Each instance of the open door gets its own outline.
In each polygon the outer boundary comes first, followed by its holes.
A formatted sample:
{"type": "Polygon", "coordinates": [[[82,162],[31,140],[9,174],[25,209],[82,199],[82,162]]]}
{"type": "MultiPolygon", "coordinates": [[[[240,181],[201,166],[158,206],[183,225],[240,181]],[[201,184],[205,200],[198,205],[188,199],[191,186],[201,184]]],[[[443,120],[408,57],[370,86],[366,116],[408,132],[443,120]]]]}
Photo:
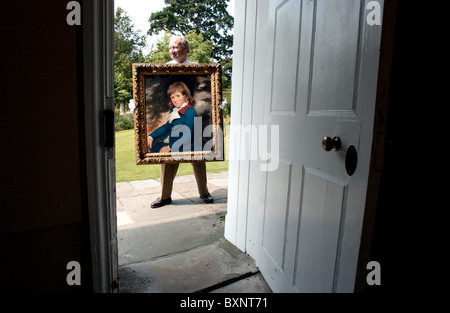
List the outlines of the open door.
{"type": "Polygon", "coordinates": [[[111,292],[118,291],[118,261],[115,198],[115,170],[114,131],[114,95],[113,91],[114,75],[113,69],[114,1],[104,0],[82,0],[83,54],[85,125],[88,200],[94,292],[111,292]]]}
{"type": "MultiPolygon", "coordinates": [[[[242,71],[237,70],[233,86],[234,97],[233,114],[248,107],[249,103],[239,103],[241,99],[250,99],[253,103],[249,119],[242,118],[243,127],[254,122],[279,126],[279,164],[277,169],[261,174],[260,169],[245,161],[230,162],[230,178],[245,176],[249,180],[239,181],[235,188],[230,188],[229,199],[237,199],[229,204],[225,236],[250,254],[256,261],[265,279],[274,292],[353,292],[355,281],[366,197],[371,152],[381,30],[381,25],[377,21],[368,23],[368,14],[382,14],[383,1],[345,0],[325,0],[308,1],[288,0],[248,1],[240,9],[236,8],[236,25],[245,31],[236,28],[235,54],[242,54],[242,71]],[[264,107],[264,117],[260,118],[257,108],[264,107]],[[246,194],[238,192],[243,189],[253,191],[246,194]],[[258,45],[256,50],[250,47],[254,42],[258,45]],[[241,81],[238,75],[249,78],[241,81]],[[253,75],[245,70],[250,69],[253,75]]],[[[231,157],[240,153],[230,151],[231,157]]]]}

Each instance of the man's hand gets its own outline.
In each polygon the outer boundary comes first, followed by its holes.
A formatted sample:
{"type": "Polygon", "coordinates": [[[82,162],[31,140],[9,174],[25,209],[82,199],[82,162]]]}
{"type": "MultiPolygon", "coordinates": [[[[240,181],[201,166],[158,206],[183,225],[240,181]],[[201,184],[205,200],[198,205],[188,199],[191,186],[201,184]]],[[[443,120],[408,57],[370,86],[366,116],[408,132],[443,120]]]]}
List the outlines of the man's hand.
{"type": "Polygon", "coordinates": [[[148,135],[147,140],[148,152],[151,152],[153,140],[153,138],[149,136],[148,135]]]}

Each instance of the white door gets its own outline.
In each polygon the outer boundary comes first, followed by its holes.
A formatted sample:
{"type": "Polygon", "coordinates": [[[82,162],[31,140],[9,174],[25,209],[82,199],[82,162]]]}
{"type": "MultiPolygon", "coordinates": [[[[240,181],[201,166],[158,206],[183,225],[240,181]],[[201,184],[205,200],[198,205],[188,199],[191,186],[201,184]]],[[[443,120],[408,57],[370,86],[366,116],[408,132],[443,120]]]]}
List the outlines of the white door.
{"type": "MultiPolygon", "coordinates": [[[[246,250],[256,261],[265,279],[275,292],[353,292],[355,281],[369,170],[376,91],[381,25],[369,25],[366,20],[374,8],[373,3],[367,7],[369,1],[353,0],[268,0],[253,4],[258,10],[257,21],[246,12],[246,23],[258,25],[254,39],[257,48],[252,56],[254,64],[261,64],[264,57],[264,84],[258,74],[250,91],[254,96],[264,94],[265,107],[264,124],[279,125],[279,165],[277,170],[265,172],[263,181],[252,177],[263,177],[250,165],[248,172],[248,189],[254,190],[247,199],[229,206],[229,217],[226,233],[230,240],[239,243],[239,234],[246,233],[246,250]],[[327,136],[341,138],[341,149],[327,152],[322,148],[322,139],[327,136]],[[254,198],[264,199],[263,205],[254,198]]],[[[375,1],[379,6],[374,9],[383,8],[383,1],[375,1]]],[[[245,99],[247,90],[243,87],[241,99],[245,99]]],[[[230,168],[230,178],[237,176],[230,168]]],[[[243,168],[241,160],[238,172],[243,168]]],[[[250,38],[245,38],[245,42],[251,42],[250,38]]],[[[245,23],[236,20],[236,24],[245,23]]]]}

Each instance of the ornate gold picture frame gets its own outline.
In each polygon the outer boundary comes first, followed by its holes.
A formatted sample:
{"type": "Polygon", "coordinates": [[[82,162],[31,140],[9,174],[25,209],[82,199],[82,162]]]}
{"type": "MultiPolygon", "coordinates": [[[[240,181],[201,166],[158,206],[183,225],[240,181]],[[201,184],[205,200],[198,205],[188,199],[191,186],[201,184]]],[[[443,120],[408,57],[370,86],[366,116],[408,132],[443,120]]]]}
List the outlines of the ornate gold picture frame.
{"type": "MultiPolygon", "coordinates": [[[[133,98],[136,105],[134,116],[135,142],[136,164],[158,164],[206,161],[224,161],[223,119],[220,105],[222,101],[221,67],[219,63],[160,64],[146,63],[134,63],[132,68],[133,74],[133,98]],[[169,87],[178,82],[183,83],[189,90],[192,97],[192,106],[195,110],[196,114],[194,127],[177,129],[174,127],[171,132],[170,145],[170,152],[159,148],[154,139],[148,140],[150,134],[154,134],[159,127],[170,129],[173,124],[167,124],[172,118],[168,120],[171,104],[169,96],[167,92],[169,87]],[[182,141],[184,145],[176,145],[178,137],[182,141]],[[192,141],[192,147],[184,144],[192,141]]],[[[159,139],[159,144],[169,146],[169,138],[159,139]]]]}

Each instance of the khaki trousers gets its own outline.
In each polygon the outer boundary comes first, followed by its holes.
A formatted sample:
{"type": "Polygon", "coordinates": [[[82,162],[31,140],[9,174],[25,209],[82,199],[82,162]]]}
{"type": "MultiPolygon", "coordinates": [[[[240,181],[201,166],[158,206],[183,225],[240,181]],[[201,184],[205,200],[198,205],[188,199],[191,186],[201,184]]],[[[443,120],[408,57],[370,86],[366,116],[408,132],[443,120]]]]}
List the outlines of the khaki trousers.
{"type": "MultiPolygon", "coordinates": [[[[172,164],[161,164],[160,174],[161,180],[161,184],[162,190],[160,199],[164,200],[170,197],[172,192],[173,186],[173,182],[179,167],[179,163],[172,164]]],[[[207,183],[206,164],[205,162],[194,162],[190,164],[192,164],[197,185],[198,189],[200,195],[207,195],[208,193],[207,183]]]]}

